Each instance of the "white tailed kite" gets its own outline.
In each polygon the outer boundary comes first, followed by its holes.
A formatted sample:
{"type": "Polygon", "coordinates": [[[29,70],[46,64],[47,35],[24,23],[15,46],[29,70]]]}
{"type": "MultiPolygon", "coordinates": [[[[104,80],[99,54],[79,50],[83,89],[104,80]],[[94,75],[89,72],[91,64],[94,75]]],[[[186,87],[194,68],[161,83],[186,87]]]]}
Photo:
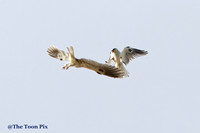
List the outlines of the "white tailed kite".
{"type": "Polygon", "coordinates": [[[112,60],[115,64],[115,67],[122,69],[125,73],[125,76],[128,77],[129,73],[125,68],[123,64],[123,62],[126,66],[128,64],[130,60],[135,59],[137,57],[148,54],[148,52],[147,51],[138,49],[132,48],[128,46],[129,47],[125,47],[121,53],[120,52],[117,48],[112,49],[111,53],[110,51],[110,56],[107,62],[106,60],[107,65],[108,64],[110,64],[112,60]]]}
{"type": "Polygon", "coordinates": [[[62,68],[67,70],[68,68],[73,66],[79,68],[81,67],[89,69],[94,71],[100,74],[115,78],[122,78],[124,75],[125,74],[124,71],[119,68],[117,68],[113,66],[106,64],[102,64],[92,60],[88,59],[83,59],[85,58],[78,59],[74,57],[74,51],[72,46],[68,47],[70,48],[67,47],[68,52],[66,53],[63,51],[58,49],[54,46],[50,46],[47,51],[50,56],[54,58],[58,59],[62,61],[65,60],[69,62],[63,66],[65,67],[62,68]]]}

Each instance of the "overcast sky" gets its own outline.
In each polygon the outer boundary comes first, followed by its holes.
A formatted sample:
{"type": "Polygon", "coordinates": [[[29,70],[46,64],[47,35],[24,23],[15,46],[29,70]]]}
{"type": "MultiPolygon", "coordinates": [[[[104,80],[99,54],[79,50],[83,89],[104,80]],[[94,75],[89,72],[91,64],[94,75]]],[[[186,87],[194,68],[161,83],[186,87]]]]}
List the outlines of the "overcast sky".
{"type": "Polygon", "coordinates": [[[0,85],[0,132],[4,133],[9,132],[41,132],[56,133],[54,132],[67,133],[200,133],[200,75],[199,51],[200,47],[200,4],[199,0],[0,0],[0,50],[1,54],[0,85]],[[130,78],[119,79],[115,79],[96,74],[95,72],[82,68],[70,68],[66,71],[62,70],[62,67],[65,63],[50,57],[46,51],[50,45],[54,45],[60,49],[66,50],[66,46],[73,46],[76,58],[87,58],[95,60],[102,63],[108,59],[110,50],[115,47],[121,50],[125,47],[129,46],[140,49],[147,50],[149,54],[131,61],[126,68],[130,74],[130,78]],[[43,124],[48,125],[48,129],[12,129],[10,130],[6,127],[13,124],[24,125],[24,124],[33,125],[43,124]]]}

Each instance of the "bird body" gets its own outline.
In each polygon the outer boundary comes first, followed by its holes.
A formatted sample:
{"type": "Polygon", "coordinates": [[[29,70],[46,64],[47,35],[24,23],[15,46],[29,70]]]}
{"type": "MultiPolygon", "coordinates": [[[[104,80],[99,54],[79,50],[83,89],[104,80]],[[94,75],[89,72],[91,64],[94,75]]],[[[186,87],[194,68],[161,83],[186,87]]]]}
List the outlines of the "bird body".
{"type": "Polygon", "coordinates": [[[114,48],[111,52],[112,52],[113,60],[115,63],[115,67],[122,69],[125,73],[125,77],[129,77],[129,73],[124,66],[122,62],[122,59],[121,54],[118,49],[114,48]]]}
{"type": "Polygon", "coordinates": [[[107,62],[107,64],[110,64],[112,60],[114,62],[115,66],[116,67],[122,69],[125,73],[125,77],[128,77],[129,75],[129,73],[124,66],[124,63],[126,66],[129,62],[131,60],[137,57],[148,54],[148,52],[146,51],[133,48],[132,48],[128,46],[129,47],[125,47],[121,53],[117,48],[112,49],[111,53],[110,51],[110,56],[107,62]]]}

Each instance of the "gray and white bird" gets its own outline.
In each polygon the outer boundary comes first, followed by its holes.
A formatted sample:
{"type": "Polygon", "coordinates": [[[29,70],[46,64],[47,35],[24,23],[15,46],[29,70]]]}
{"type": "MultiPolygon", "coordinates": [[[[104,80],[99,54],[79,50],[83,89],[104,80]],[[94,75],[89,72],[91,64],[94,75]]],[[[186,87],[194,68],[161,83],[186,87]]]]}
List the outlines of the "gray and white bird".
{"type": "Polygon", "coordinates": [[[70,67],[75,67],[79,68],[81,67],[89,69],[94,71],[99,74],[104,75],[115,78],[123,78],[125,74],[124,71],[119,68],[117,68],[111,65],[107,64],[102,64],[95,61],[89,59],[85,59],[83,58],[79,59],[75,58],[74,53],[73,47],[71,45],[69,48],[67,47],[68,52],[67,53],[63,51],[58,49],[54,46],[50,46],[47,51],[50,56],[54,58],[58,59],[62,61],[65,60],[69,62],[63,66],[63,69],[67,69],[66,70],[70,67]]]}
{"type": "Polygon", "coordinates": [[[106,60],[107,65],[108,64],[110,64],[112,60],[114,62],[115,66],[116,67],[122,69],[125,73],[125,77],[128,77],[129,75],[129,73],[125,68],[123,64],[127,65],[131,60],[136,58],[137,57],[142,56],[148,54],[148,52],[147,51],[134,48],[132,48],[128,46],[124,48],[122,52],[121,52],[116,48],[112,49],[110,53],[110,56],[107,62],[106,60]]]}

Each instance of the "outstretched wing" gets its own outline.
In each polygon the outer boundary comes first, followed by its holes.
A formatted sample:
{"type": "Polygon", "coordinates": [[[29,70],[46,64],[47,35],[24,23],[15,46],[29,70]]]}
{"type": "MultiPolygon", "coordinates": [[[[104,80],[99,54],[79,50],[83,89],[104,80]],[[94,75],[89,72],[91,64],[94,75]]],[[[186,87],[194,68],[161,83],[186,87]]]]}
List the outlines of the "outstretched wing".
{"type": "Polygon", "coordinates": [[[68,60],[68,53],[66,53],[62,50],[60,50],[54,46],[50,46],[47,51],[50,56],[54,58],[58,59],[62,61],[64,60],[68,60]]]}
{"type": "Polygon", "coordinates": [[[142,56],[148,54],[148,52],[144,50],[137,49],[128,47],[125,47],[121,54],[122,60],[125,65],[126,65],[130,62],[129,61],[137,57],[142,56]]]}
{"type": "Polygon", "coordinates": [[[117,78],[121,78],[125,75],[124,71],[120,69],[110,65],[106,64],[102,64],[92,60],[86,59],[77,59],[77,61],[80,65],[80,66],[94,71],[98,73],[99,74],[105,75],[110,77],[117,78]]]}

